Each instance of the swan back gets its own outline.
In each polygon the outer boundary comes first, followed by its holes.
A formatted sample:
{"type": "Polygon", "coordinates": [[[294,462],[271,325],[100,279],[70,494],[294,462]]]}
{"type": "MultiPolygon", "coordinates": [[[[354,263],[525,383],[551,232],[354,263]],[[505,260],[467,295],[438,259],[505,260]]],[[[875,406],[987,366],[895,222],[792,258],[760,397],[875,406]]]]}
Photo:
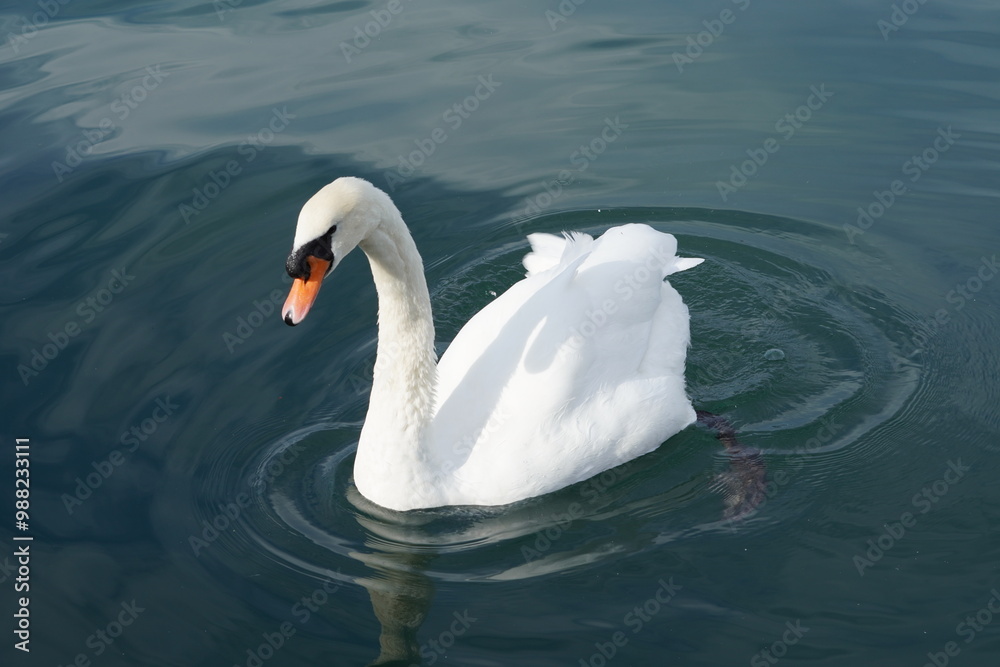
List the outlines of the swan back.
{"type": "Polygon", "coordinates": [[[530,236],[532,251],[525,259],[528,276],[477,314],[459,333],[439,363],[438,397],[432,428],[432,452],[440,467],[455,470],[448,502],[474,499],[476,504],[497,505],[561,488],[647,452],[696,419],[684,389],[684,364],[689,338],[688,312],[679,294],[663,278],[703,261],[676,257],[676,238],[643,225],[615,227],[596,240],[584,234],[530,236]]]}

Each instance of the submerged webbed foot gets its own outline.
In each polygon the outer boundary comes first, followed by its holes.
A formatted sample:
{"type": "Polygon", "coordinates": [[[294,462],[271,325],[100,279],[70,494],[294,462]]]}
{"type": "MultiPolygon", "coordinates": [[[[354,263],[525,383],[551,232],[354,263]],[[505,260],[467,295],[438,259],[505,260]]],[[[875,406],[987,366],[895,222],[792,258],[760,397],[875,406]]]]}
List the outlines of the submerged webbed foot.
{"type": "Polygon", "coordinates": [[[703,426],[713,430],[726,449],[730,464],[728,470],[716,476],[712,488],[722,493],[725,503],[724,518],[731,520],[738,520],[746,517],[764,502],[766,498],[765,487],[767,480],[766,466],[760,450],[746,445],[738,441],[735,429],[726,418],[706,411],[696,410],[697,422],[703,426]]]}

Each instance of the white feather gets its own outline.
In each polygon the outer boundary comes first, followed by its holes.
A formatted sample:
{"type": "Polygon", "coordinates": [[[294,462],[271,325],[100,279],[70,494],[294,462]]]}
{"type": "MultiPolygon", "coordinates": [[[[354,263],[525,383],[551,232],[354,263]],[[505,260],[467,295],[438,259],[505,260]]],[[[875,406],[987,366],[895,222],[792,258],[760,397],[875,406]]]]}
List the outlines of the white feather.
{"type": "Polygon", "coordinates": [[[352,206],[364,214],[356,226],[365,230],[360,243],[371,261],[379,293],[379,356],[370,405],[355,464],[355,481],[362,494],[380,505],[399,510],[449,505],[500,505],[547,493],[585,479],[648,452],[694,421],[695,413],[685,392],[684,367],[689,338],[689,313],[680,296],[665,278],[703,261],[676,257],[676,238],[638,223],[610,229],[596,240],[586,234],[530,234],[531,251],[524,259],[527,275],[472,318],[458,334],[434,369],[431,315],[420,259],[399,213],[383,193],[364,181],[352,178],[349,205],[340,200],[326,203],[300,217],[297,246],[326,230],[315,218],[336,219],[346,238],[354,238],[352,206]],[[382,219],[372,228],[373,210],[382,219]]]}

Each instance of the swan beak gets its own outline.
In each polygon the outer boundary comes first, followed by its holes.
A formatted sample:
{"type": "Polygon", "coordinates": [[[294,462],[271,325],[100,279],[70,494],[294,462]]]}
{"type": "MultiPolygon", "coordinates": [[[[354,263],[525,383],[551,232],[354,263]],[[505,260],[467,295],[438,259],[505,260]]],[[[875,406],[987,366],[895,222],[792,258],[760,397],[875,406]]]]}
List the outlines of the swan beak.
{"type": "Polygon", "coordinates": [[[282,319],[290,326],[295,326],[305,318],[317,296],[323,279],[330,267],[331,262],[310,255],[307,259],[310,269],[310,275],[307,279],[299,278],[295,279],[282,310],[282,319]]]}

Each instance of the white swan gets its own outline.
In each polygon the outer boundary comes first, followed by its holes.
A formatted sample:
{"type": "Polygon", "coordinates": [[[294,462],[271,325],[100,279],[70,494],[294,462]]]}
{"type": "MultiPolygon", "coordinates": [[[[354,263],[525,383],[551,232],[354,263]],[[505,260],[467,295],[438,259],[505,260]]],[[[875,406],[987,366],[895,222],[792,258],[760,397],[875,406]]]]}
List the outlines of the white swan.
{"type": "Polygon", "coordinates": [[[420,256],[399,211],[386,194],[363,179],[344,177],[322,188],[302,208],[286,269],[295,280],[281,315],[290,326],[301,322],[313,304],[322,281],[356,245],[369,257],[379,301],[378,346],[370,404],[358,447],[354,471],[356,487],[366,498],[393,511],[453,505],[501,505],[558,490],[649,452],[696,419],[684,388],[684,363],[689,340],[689,310],[664,277],[700,264],[702,259],[676,257],[676,238],[638,223],[609,229],[597,240],[581,233],[528,235],[532,250],[524,259],[527,276],[479,312],[465,325],[437,364],[430,299],[420,256]]]}

